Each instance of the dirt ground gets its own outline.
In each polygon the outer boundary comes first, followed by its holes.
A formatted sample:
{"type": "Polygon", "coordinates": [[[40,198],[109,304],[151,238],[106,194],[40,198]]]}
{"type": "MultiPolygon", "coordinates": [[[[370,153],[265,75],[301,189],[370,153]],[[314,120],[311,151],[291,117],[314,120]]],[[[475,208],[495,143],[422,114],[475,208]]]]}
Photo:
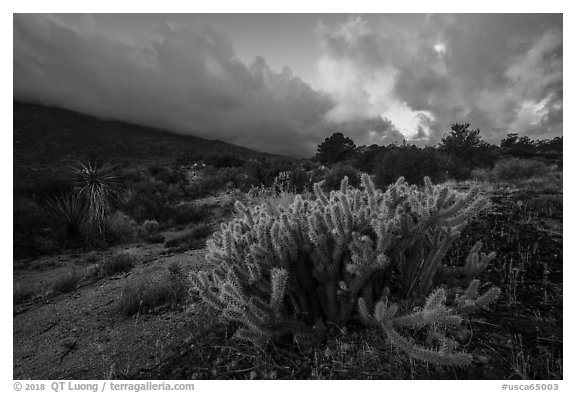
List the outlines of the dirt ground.
{"type": "MultiPolygon", "coordinates": [[[[142,277],[151,278],[160,277],[171,262],[178,262],[187,271],[203,262],[203,251],[195,251],[169,256],[162,256],[164,245],[140,245],[137,249],[143,261],[128,273],[123,273],[88,284],[80,284],[80,288],[74,292],[16,306],[13,315],[14,379],[106,379],[130,374],[141,368],[150,367],[172,352],[174,348],[192,334],[197,326],[192,315],[178,310],[168,310],[156,315],[148,314],[131,317],[121,316],[117,311],[119,299],[124,286],[142,277]]],[[[14,283],[33,279],[40,283],[47,282],[68,269],[71,263],[81,271],[91,268],[79,255],[67,255],[41,259],[30,264],[27,269],[14,270],[14,283]]],[[[123,248],[102,252],[104,258],[123,248]]]]}

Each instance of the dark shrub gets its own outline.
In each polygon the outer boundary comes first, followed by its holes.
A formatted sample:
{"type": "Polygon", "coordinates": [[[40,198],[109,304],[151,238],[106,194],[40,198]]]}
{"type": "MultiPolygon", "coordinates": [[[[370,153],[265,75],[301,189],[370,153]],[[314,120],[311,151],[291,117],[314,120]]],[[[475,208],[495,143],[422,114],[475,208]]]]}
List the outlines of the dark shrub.
{"type": "Polygon", "coordinates": [[[472,130],[469,123],[461,124],[457,123],[451,125],[451,131],[444,135],[438,147],[439,151],[449,156],[453,161],[453,165],[449,168],[450,176],[459,180],[463,180],[469,178],[471,170],[475,168],[485,167],[492,168],[499,155],[498,148],[495,146],[482,141],[479,129],[472,130]]]}
{"type": "Polygon", "coordinates": [[[187,179],[185,173],[179,169],[163,168],[153,176],[158,180],[168,185],[179,184],[185,184],[187,179]]]}
{"type": "Polygon", "coordinates": [[[315,155],[314,159],[326,165],[329,165],[341,162],[353,158],[356,151],[356,147],[354,141],[338,132],[333,134],[327,138],[318,146],[316,155],[315,155]]]}
{"type": "Polygon", "coordinates": [[[27,187],[21,190],[23,194],[36,197],[37,198],[42,199],[56,195],[63,195],[72,192],[73,188],[73,184],[69,179],[51,175],[39,176],[34,182],[33,186],[27,187]]]}
{"type": "Polygon", "coordinates": [[[493,170],[493,175],[496,180],[505,181],[510,181],[526,179],[536,176],[542,176],[547,174],[548,170],[547,166],[543,163],[536,160],[511,158],[509,159],[505,159],[497,162],[493,170]]]}
{"type": "Polygon", "coordinates": [[[167,207],[166,210],[167,219],[174,225],[181,225],[191,223],[195,223],[201,221],[206,218],[209,212],[205,207],[187,203],[185,204],[180,204],[176,206],[172,207],[167,207]]]}
{"type": "Polygon", "coordinates": [[[106,222],[106,240],[111,243],[126,243],[135,241],[137,237],[138,227],[134,220],[122,212],[117,211],[109,217],[106,222]]]}
{"type": "Polygon", "coordinates": [[[34,257],[54,252],[58,250],[55,230],[53,230],[54,222],[42,207],[37,203],[31,199],[21,198],[15,198],[13,206],[13,252],[15,258],[28,257],[34,257]]]}
{"type": "Polygon", "coordinates": [[[377,163],[377,159],[378,155],[387,149],[385,146],[374,145],[368,146],[363,146],[359,147],[357,153],[356,157],[354,161],[354,166],[360,171],[366,173],[373,173],[377,163]]]}
{"type": "Polygon", "coordinates": [[[282,172],[290,172],[298,167],[294,163],[293,161],[274,158],[266,158],[268,159],[255,160],[251,160],[246,163],[243,168],[245,173],[245,178],[240,188],[246,191],[252,186],[258,186],[263,185],[267,187],[272,186],[276,177],[282,172]]]}
{"type": "Polygon", "coordinates": [[[245,160],[229,154],[222,155],[215,155],[208,157],[205,161],[207,165],[210,165],[216,168],[237,167],[241,167],[245,162],[245,160]]]}
{"type": "Polygon", "coordinates": [[[312,188],[313,183],[311,183],[307,172],[302,168],[296,168],[289,172],[290,176],[289,185],[290,183],[290,190],[299,193],[312,188]]]}
{"type": "Polygon", "coordinates": [[[333,190],[338,189],[343,178],[346,176],[348,177],[348,184],[357,188],[360,183],[360,174],[353,166],[349,165],[337,165],[328,170],[325,176],[322,186],[325,190],[333,190]]]}
{"type": "Polygon", "coordinates": [[[421,149],[415,146],[404,146],[386,150],[386,151],[380,154],[378,162],[375,168],[375,185],[384,190],[388,185],[393,183],[402,175],[409,183],[422,183],[425,176],[430,177],[434,183],[444,179],[446,171],[446,166],[450,165],[450,160],[434,149],[430,148],[421,149]]]}
{"type": "Polygon", "coordinates": [[[199,197],[219,192],[231,188],[236,188],[243,187],[247,181],[247,176],[242,168],[235,167],[219,168],[221,169],[207,167],[204,171],[203,177],[198,180],[191,183],[187,188],[189,196],[199,197]]]}

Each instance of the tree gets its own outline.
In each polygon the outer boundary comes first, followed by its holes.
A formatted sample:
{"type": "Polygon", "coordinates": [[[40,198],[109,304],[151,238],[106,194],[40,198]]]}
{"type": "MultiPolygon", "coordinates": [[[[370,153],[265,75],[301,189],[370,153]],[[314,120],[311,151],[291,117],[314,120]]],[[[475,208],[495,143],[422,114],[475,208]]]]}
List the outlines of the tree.
{"type": "Polygon", "coordinates": [[[509,133],[501,142],[500,146],[503,152],[508,155],[516,157],[528,158],[534,156],[536,152],[537,145],[530,137],[526,136],[519,137],[517,133],[509,133]]]}
{"type": "Polygon", "coordinates": [[[356,150],[355,144],[353,140],[338,132],[325,139],[324,142],[319,145],[317,150],[318,152],[314,158],[323,164],[327,165],[343,161],[352,158],[356,150]]]}
{"type": "Polygon", "coordinates": [[[454,166],[451,174],[458,179],[464,179],[468,177],[472,168],[485,167],[492,167],[497,157],[496,147],[481,140],[479,129],[471,130],[469,123],[456,123],[451,126],[451,132],[447,134],[443,137],[439,146],[440,151],[450,156],[454,161],[454,166]]]}
{"type": "Polygon", "coordinates": [[[456,156],[462,156],[464,152],[479,146],[481,142],[481,138],[479,135],[480,131],[479,129],[473,130],[469,130],[470,124],[468,123],[463,124],[457,123],[451,125],[451,132],[445,135],[440,143],[439,148],[449,154],[456,156]]]}
{"type": "Polygon", "coordinates": [[[423,149],[413,146],[393,147],[381,152],[377,157],[373,173],[375,177],[374,181],[379,188],[385,190],[392,183],[393,183],[402,175],[409,183],[422,183],[426,175],[434,181],[439,181],[444,180],[444,174],[449,169],[446,164],[446,160],[441,153],[431,147],[427,147],[423,149]]]}
{"type": "Polygon", "coordinates": [[[518,134],[516,133],[508,133],[505,138],[501,140],[500,147],[503,148],[510,148],[514,146],[518,141],[518,134]]]}

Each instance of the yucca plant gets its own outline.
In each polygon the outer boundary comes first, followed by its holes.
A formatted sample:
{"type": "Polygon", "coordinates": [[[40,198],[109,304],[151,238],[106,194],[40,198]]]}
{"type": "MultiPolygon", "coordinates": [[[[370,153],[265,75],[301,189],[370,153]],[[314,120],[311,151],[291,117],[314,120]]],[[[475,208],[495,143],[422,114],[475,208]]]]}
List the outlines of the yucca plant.
{"type": "Polygon", "coordinates": [[[73,174],[79,197],[85,200],[89,224],[90,222],[102,237],[104,235],[106,218],[109,210],[112,199],[118,195],[118,189],[117,176],[114,174],[115,168],[109,161],[103,164],[90,160],[86,163],[79,162],[77,167],[73,168],[73,174]]]}
{"type": "Polygon", "coordinates": [[[87,211],[87,206],[85,200],[79,195],[75,193],[71,193],[58,197],[51,197],[46,200],[46,206],[47,212],[55,222],[63,226],[66,230],[67,234],[74,236],[78,235],[81,231],[88,218],[87,211]]]}

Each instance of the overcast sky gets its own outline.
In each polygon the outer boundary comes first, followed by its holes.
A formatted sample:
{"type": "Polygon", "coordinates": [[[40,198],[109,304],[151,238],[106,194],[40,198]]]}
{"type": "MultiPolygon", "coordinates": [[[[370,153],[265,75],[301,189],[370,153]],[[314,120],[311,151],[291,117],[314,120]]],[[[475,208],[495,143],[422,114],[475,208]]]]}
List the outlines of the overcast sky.
{"type": "Polygon", "coordinates": [[[562,15],[464,14],[315,15],[217,14],[179,15],[161,14],[33,15],[14,14],[14,99],[62,107],[105,118],[113,118],[229,142],[263,151],[304,157],[313,155],[318,144],[337,130],[352,138],[358,144],[386,144],[406,139],[420,145],[437,143],[453,122],[467,122],[480,129],[484,140],[496,144],[510,131],[538,139],[562,135],[562,61],[562,15]]]}

